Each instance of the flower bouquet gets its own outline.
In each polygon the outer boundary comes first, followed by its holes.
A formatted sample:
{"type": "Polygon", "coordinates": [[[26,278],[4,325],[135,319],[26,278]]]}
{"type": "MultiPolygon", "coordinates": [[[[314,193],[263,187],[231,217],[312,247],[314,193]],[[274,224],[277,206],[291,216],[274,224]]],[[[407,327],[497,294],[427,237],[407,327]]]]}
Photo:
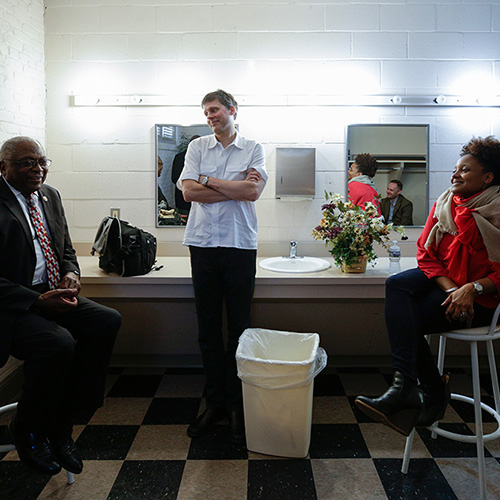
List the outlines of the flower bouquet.
{"type": "Polygon", "coordinates": [[[385,224],[376,207],[370,202],[365,203],[365,210],[349,201],[344,203],[340,194],[324,192],[327,203],[322,206],[322,219],[320,225],[313,229],[312,236],[317,240],[324,240],[336,264],[345,270],[361,261],[366,263],[375,261],[377,257],[374,251],[374,242],[380,243],[384,248],[388,248],[388,244],[391,240],[390,231],[393,230],[404,235],[404,227],[391,224],[385,224]]]}

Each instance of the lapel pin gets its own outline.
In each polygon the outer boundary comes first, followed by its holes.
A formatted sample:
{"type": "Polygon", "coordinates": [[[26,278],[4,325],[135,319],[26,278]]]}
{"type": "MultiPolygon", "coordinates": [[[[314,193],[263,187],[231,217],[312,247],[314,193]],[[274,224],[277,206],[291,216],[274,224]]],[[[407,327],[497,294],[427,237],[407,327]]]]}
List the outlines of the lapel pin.
{"type": "Polygon", "coordinates": [[[43,199],[46,203],[48,200],[49,199],[45,196],[43,196],[43,199]]]}

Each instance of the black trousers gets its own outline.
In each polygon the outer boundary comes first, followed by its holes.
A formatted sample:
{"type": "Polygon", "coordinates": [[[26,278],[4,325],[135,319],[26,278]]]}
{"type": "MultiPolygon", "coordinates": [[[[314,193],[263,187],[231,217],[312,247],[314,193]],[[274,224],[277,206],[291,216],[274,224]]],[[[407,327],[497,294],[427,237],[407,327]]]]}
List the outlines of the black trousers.
{"type": "Polygon", "coordinates": [[[70,312],[62,314],[43,315],[30,311],[18,316],[15,326],[11,351],[12,356],[24,361],[23,369],[24,377],[23,393],[18,405],[16,420],[18,425],[28,429],[36,429],[43,432],[62,423],[68,424],[76,414],[90,417],[103,403],[107,369],[118,330],[121,324],[121,315],[113,309],[98,304],[84,297],[78,297],[78,306],[70,312]]]}
{"type": "MultiPolygon", "coordinates": [[[[421,270],[416,268],[391,276],[386,282],[385,316],[393,360],[393,368],[411,378],[425,384],[432,384],[439,376],[436,363],[424,335],[447,331],[453,328],[465,328],[465,323],[458,321],[449,322],[445,315],[445,307],[441,306],[447,295],[434,281],[427,278],[421,270]]],[[[474,303],[474,318],[472,322],[473,327],[486,325],[491,322],[493,310],[474,303]]]]}
{"type": "Polygon", "coordinates": [[[246,250],[220,247],[214,248],[203,248],[190,246],[190,250],[193,281],[199,333],[198,337],[206,379],[205,384],[205,397],[209,408],[225,408],[229,410],[238,409],[242,403],[241,382],[238,377],[235,356],[239,337],[244,330],[250,326],[251,314],[251,305],[254,289],[256,266],[256,250],[246,250]],[[226,307],[227,325],[227,341],[225,346],[222,331],[224,303],[226,307]]]}

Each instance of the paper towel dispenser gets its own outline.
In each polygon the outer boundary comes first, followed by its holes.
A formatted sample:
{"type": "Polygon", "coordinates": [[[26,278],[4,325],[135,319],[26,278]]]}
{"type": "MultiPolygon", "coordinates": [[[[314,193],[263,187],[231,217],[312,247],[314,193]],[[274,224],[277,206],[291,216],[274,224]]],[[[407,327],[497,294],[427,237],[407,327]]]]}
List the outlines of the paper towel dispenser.
{"type": "Polygon", "coordinates": [[[279,147],[276,150],[276,198],[299,197],[314,198],[315,194],[315,148],[279,147]]]}

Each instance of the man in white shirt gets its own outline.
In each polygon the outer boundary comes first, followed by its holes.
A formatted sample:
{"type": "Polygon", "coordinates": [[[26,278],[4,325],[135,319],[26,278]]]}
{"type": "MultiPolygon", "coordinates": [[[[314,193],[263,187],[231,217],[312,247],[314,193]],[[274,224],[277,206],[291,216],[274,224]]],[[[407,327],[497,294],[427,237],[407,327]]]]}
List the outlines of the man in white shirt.
{"type": "Polygon", "coordinates": [[[188,428],[188,436],[195,437],[203,434],[224,417],[229,416],[232,442],[244,443],[244,432],[241,387],[237,374],[235,355],[239,337],[244,330],[250,326],[251,305],[256,270],[257,224],[255,202],[260,196],[268,179],[263,148],[260,144],[242,137],[235,128],[238,104],[232,95],[220,89],[206,95],[202,101],[202,108],[214,135],[200,137],[189,144],[182,173],[178,181],[178,186],[187,202],[192,202],[183,244],[189,246],[199,332],[199,341],[205,373],[205,396],[207,408],[188,428]],[[228,336],[227,345],[224,350],[222,327],[223,302],[226,307],[228,336]]]}

